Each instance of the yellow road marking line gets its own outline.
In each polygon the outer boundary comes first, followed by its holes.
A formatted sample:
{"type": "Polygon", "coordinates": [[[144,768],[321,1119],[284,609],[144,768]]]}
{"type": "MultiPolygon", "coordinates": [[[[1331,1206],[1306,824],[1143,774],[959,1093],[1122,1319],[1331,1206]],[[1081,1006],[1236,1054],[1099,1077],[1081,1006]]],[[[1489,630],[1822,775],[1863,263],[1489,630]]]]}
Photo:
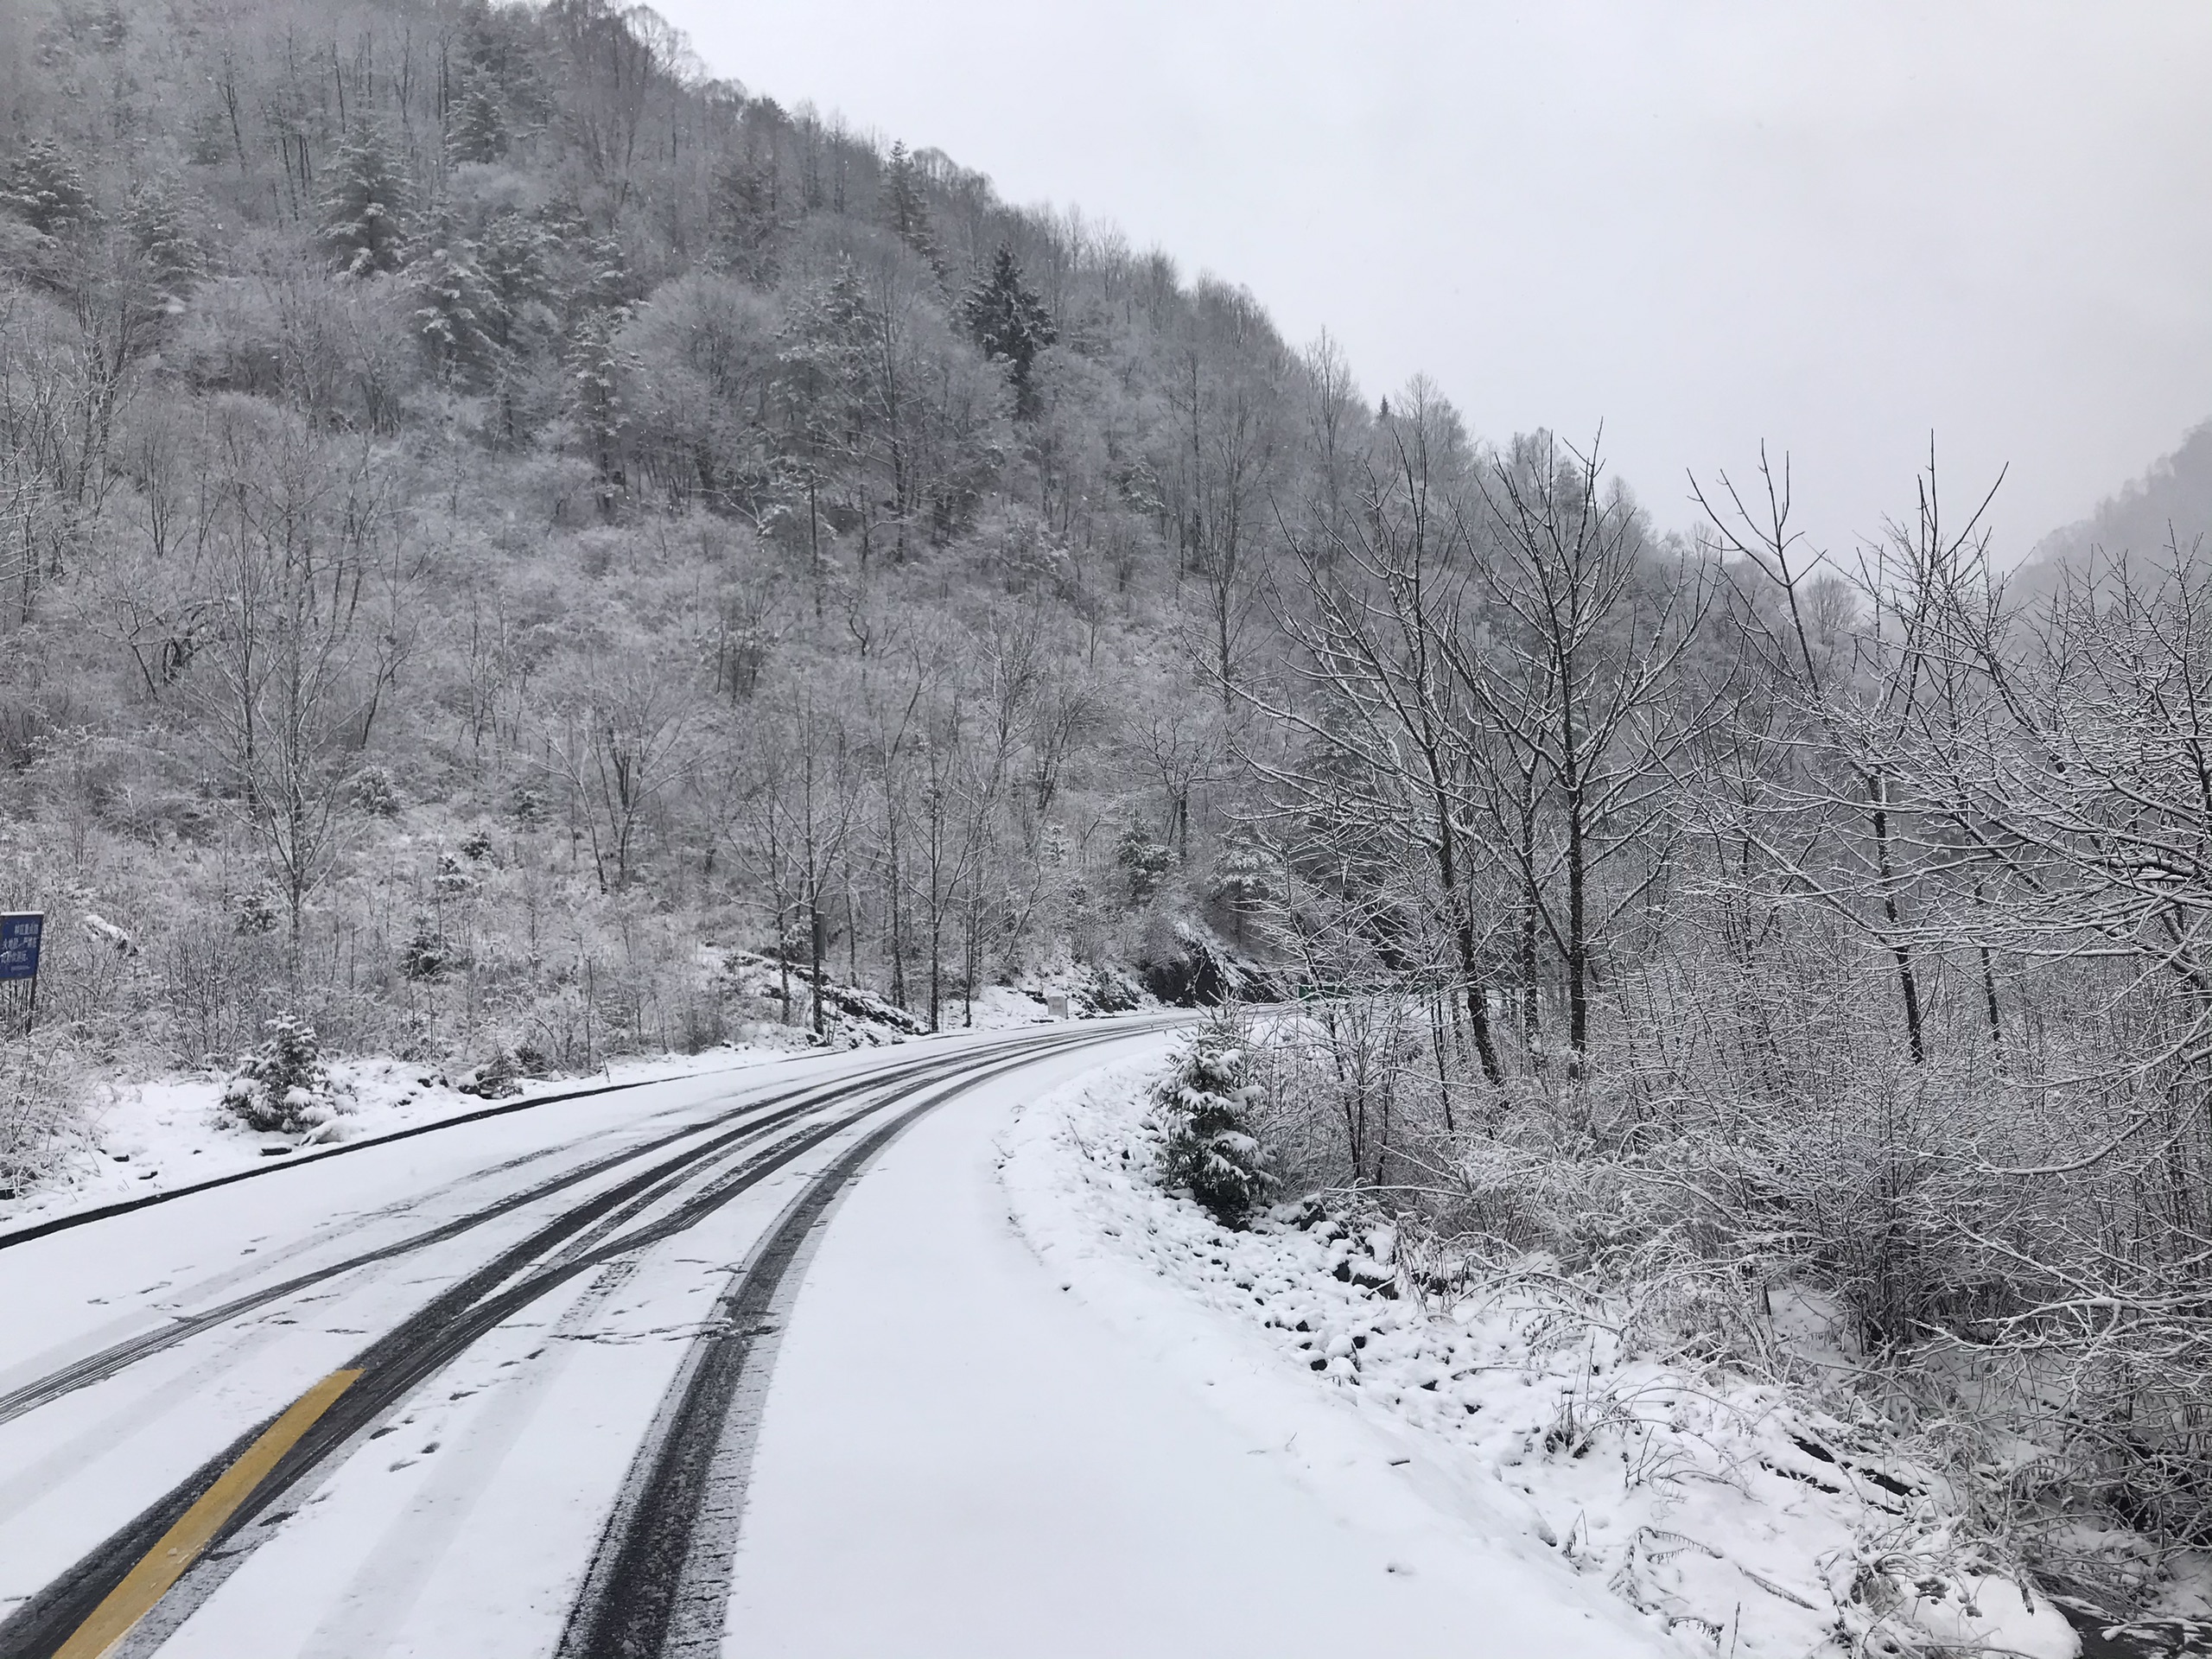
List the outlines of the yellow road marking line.
{"type": "Polygon", "coordinates": [[[291,1406],[197,1500],[102,1602],[54,1655],[53,1659],[97,1659],[118,1643],[181,1576],[218,1531],[291,1447],[362,1373],[347,1370],[336,1371],[319,1382],[291,1406]]]}

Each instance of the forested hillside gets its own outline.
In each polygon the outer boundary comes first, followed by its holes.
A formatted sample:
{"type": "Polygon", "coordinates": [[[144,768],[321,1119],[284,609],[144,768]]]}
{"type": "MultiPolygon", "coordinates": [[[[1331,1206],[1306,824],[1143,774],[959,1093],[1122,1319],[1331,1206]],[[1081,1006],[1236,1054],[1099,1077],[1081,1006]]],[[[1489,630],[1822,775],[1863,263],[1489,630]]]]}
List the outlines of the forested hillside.
{"type": "Polygon", "coordinates": [[[1262,556],[1323,450],[1356,424],[1339,385],[1326,431],[1309,421],[1318,380],[1248,297],[1084,229],[1007,211],[981,178],[713,82],[654,19],[608,6],[190,4],[10,9],[0,334],[12,902],[66,920],[46,1014],[89,1041],[188,1059],[233,1052],[276,1012],[307,1015],[331,1041],[435,1054],[520,1041],[568,1067],[620,1048],[715,1041],[733,1009],[701,966],[700,944],[780,948],[799,970],[868,982],[932,1027],[958,1022],[977,983],[1073,965],[1183,962],[1176,919],[1227,926],[1252,858],[1225,836],[1227,675],[1241,673],[1262,556]]]}
{"type": "Polygon", "coordinates": [[[1662,537],[1595,458],[1549,435],[1480,436],[1425,382],[1376,397],[1328,345],[1288,346],[1252,299],[1080,221],[1010,211],[975,174],[712,80],[651,12],[565,0],[537,10],[397,0],[31,1],[0,11],[0,780],[8,903],[57,920],[37,1035],[11,1049],[21,1102],[71,1068],[227,1059],[281,1015],[354,1050],[582,1068],[620,1050],[703,1046],[747,1019],[823,1028],[864,988],[931,1028],[958,1024],[979,986],[1055,976],[1093,1001],[1302,989],[1315,1010],[1266,1060],[1277,1179],[1387,1208],[1446,1278],[1510,1255],[1617,1288],[1701,1358],[1791,1370],[1777,1307],[1827,1309],[1853,1372],[2044,1568],[2122,1603],[2142,1583],[2070,1530],[2086,1497],[2167,1542],[2212,1529],[2212,950],[2211,616],[2193,566],[2118,593],[2063,580],[2008,595],[1970,498],[1900,479],[1898,520],[1858,551],[1808,548],[1790,523],[1788,463],[1714,456],[1698,535],[1662,537]]]}
{"type": "Polygon", "coordinates": [[[2019,575],[2024,583],[2052,586],[2065,569],[2088,572],[2094,563],[2113,572],[2123,561],[2151,575],[2171,569],[2177,559],[2202,554],[2195,543],[2212,522],[2212,421],[2189,431],[2178,447],[2104,501],[2086,518],[2050,533],[2033,545],[2019,575]]]}

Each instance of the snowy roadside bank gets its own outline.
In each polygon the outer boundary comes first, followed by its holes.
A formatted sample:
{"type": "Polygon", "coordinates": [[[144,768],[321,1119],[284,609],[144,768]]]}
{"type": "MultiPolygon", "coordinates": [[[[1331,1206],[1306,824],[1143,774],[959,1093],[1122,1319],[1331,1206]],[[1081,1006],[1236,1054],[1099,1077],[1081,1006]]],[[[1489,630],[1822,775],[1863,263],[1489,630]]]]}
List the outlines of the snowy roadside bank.
{"type": "MultiPolygon", "coordinates": [[[[264,1040],[229,1071],[206,1068],[134,1076],[78,1063],[46,1077],[19,1080],[18,1092],[39,1105],[12,1123],[0,1103],[0,1225],[54,1219],[231,1174],[276,1158],[336,1142],[358,1142],[484,1112],[489,1107],[614,1085],[663,1081],[847,1050],[933,1039],[925,1021],[857,986],[825,981],[830,1027],[825,1041],[809,1032],[804,973],[756,952],[702,946],[699,963],[722,994],[780,1014],[772,1019],[737,1021],[728,1039],[695,1053],[625,1054],[582,1076],[521,1076],[524,1051],[497,1048],[479,1062],[321,1053],[313,1030],[298,1020],[278,1019],[264,1027],[264,1040]],[[257,1115],[226,1109],[225,1096],[258,1063],[282,1067],[287,1058],[315,1073],[285,1079],[310,1085],[297,1110],[278,1110],[266,1086],[257,1115]],[[279,1029],[306,1038],[297,1055],[282,1057],[279,1029]]],[[[1083,988],[1066,969],[1021,986],[991,984],[944,1008],[943,1037],[1004,1033],[1053,1021],[1052,999],[1083,1006],[1083,988]]]]}
{"type": "MultiPolygon", "coordinates": [[[[328,1109],[311,1129],[256,1130],[222,1104],[233,1073],[207,1070],[90,1081],[81,1118],[60,1129],[49,1166],[19,1196],[0,1195],[0,1225],[52,1218],[219,1177],[318,1145],[365,1140],[478,1113],[490,1106],[610,1085],[670,1080],[853,1048],[929,1039],[919,1020],[880,1004],[841,1009],[828,1045],[810,1040],[803,1025],[752,1024],[740,1039],[690,1054],[627,1055],[586,1075],[515,1080],[487,1094],[472,1087],[474,1074],[453,1064],[376,1056],[322,1058],[329,1086],[328,1109]]],[[[1043,994],[995,985],[951,1011],[944,1035],[1007,1032],[1049,1021],[1043,994]]],[[[755,991],[773,986],[774,963],[732,952],[755,991]]],[[[848,1002],[863,1000],[849,987],[834,986],[848,1002]]]]}
{"type": "Polygon", "coordinates": [[[709,1049],[693,1055],[627,1056],[588,1076],[522,1081],[518,1093],[496,1100],[460,1090],[460,1078],[429,1065],[385,1057],[334,1058],[327,1065],[341,1109],[322,1129],[308,1135],[249,1129],[222,1107],[228,1074],[206,1071],[99,1084],[83,1128],[71,1135],[51,1175],[20,1198],[0,1199],[0,1226],[56,1217],[226,1175],[315,1145],[355,1141],[468,1116],[495,1107],[605,1085],[666,1080],[753,1067],[821,1051],[747,1044],[709,1049]]]}
{"type": "Polygon", "coordinates": [[[1411,1484],[1439,1510],[1508,1552],[1539,1557],[1631,1605],[1688,1653],[1775,1656],[1990,1650],[2068,1659],[2080,1646],[2060,1611],[1974,1548],[1932,1475],[1883,1454],[1880,1423],[1845,1424],[1794,1406],[1774,1389],[1725,1374],[1692,1373],[1626,1350],[1617,1332],[1537,1281],[1416,1294],[1384,1230],[1355,1238],[1325,1218],[1281,1209],[1249,1232],[1232,1232],[1152,1184],[1143,1067],[1129,1066],[1033,1103],[1003,1141],[1001,1173],[1016,1223],[1058,1280],[1165,1364],[1197,1371],[1217,1407],[1268,1444],[1299,1446],[1311,1480],[1346,1507],[1370,1505],[1378,1477],[1411,1484]],[[1376,1430],[1402,1447],[1378,1468],[1370,1448],[1376,1430]]]}

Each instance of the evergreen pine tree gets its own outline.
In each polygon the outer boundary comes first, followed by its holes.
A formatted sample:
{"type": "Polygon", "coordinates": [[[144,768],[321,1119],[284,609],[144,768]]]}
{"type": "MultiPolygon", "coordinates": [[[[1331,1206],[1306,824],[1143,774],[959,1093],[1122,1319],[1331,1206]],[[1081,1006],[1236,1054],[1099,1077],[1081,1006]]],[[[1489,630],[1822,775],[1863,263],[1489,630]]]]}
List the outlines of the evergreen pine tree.
{"type": "Polygon", "coordinates": [[[328,172],[329,188],[321,204],[321,220],[324,244],[340,271],[357,276],[398,270],[405,259],[406,219],[411,188],[400,164],[373,125],[364,121],[355,125],[334,157],[328,172]]]}
{"type": "Polygon", "coordinates": [[[585,234],[577,247],[578,264],[574,267],[567,308],[571,320],[592,315],[626,310],[632,292],[626,252],[618,236],[585,234]]]}
{"type": "Polygon", "coordinates": [[[131,191],[124,221],[133,247],[144,261],[161,303],[172,306],[188,294],[205,272],[205,256],[194,235],[181,201],[181,185],[174,175],[161,175],[142,181],[131,191]]]}
{"type": "Polygon", "coordinates": [[[621,360],[615,341],[629,315],[627,265],[621,242],[613,235],[591,236],[583,241],[568,296],[569,338],[565,358],[571,413],[594,460],[602,512],[613,514],[626,486],[618,454],[623,414],[620,393],[621,360]]]}
{"type": "Polygon", "coordinates": [[[553,273],[556,264],[553,234],[537,215],[509,210],[495,213],[485,224],[473,247],[474,261],[484,281],[487,302],[481,320],[493,347],[487,359],[489,388],[496,398],[496,429],[509,443],[519,438],[522,409],[518,396],[525,380],[529,359],[540,347],[556,344],[561,334],[553,273]]]}
{"type": "Polygon", "coordinates": [[[41,138],[25,147],[8,170],[0,190],[0,204],[8,207],[44,235],[60,237],[92,226],[99,218],[91,192],[81,172],[54,141],[41,138]]]}
{"type": "Polygon", "coordinates": [[[839,496],[838,480],[847,467],[863,461],[874,406],[869,350],[873,326],[865,286],[852,260],[842,258],[831,279],[808,290],[792,308],[774,372],[773,393],[780,417],[774,458],[779,487],[803,529],[818,614],[823,601],[824,537],[830,534],[830,509],[839,496]]]}
{"type": "Polygon", "coordinates": [[[1115,861],[1128,880],[1132,902],[1140,906],[1149,903],[1160,891],[1175,864],[1173,850],[1152,834],[1141,820],[1133,817],[1122,833],[1116,848],[1115,861]]]}
{"type": "Polygon", "coordinates": [[[1266,1152],[1249,1127],[1249,1112],[1260,1092],[1249,1077],[1249,1033],[1233,1016],[1224,1013],[1196,1032],[1176,1066],[1154,1090],[1152,1122],[1162,1138],[1162,1175],[1166,1185],[1183,1188],[1225,1225],[1237,1225],[1263,1200],[1273,1182],[1266,1152]]]}
{"type": "Polygon", "coordinates": [[[326,1124],[343,1109],[315,1029],[303,1020],[291,1015],[279,1015],[264,1022],[265,1039],[244,1061],[225,1088],[222,1103],[225,1109],[251,1128],[261,1131],[294,1132],[326,1124]]]}
{"type": "Polygon", "coordinates": [[[458,92],[449,111],[447,131],[447,152],[455,162],[492,162],[505,157],[513,142],[507,115],[508,103],[495,76],[486,68],[474,65],[462,72],[458,92]]]}
{"type": "Polygon", "coordinates": [[[442,376],[451,378],[476,378],[490,369],[504,334],[497,292],[477,262],[474,248],[455,238],[411,264],[408,275],[418,298],[415,325],[442,376]]]}
{"type": "Polygon", "coordinates": [[[989,275],[972,288],[962,306],[963,319],[988,356],[1006,363],[1016,398],[1017,418],[1034,420],[1040,409],[1031,372],[1036,356],[1057,338],[1043,301],[1023,283],[1018,264],[1009,247],[1001,245],[989,275]]]}
{"type": "Polygon", "coordinates": [[[856,266],[846,257],[829,282],[808,293],[795,308],[785,345],[777,359],[777,390],[791,426],[809,451],[819,457],[850,444],[866,424],[870,374],[868,357],[872,325],[865,287],[856,266]]]}
{"type": "Polygon", "coordinates": [[[943,277],[943,263],[930,223],[918,170],[902,142],[894,142],[883,181],[882,203],[885,219],[895,234],[943,277]]]}
{"type": "Polygon", "coordinates": [[[532,215],[510,211],[495,214],[486,222],[474,246],[475,261],[485,279],[493,302],[486,320],[495,344],[504,352],[524,350],[533,338],[549,338],[557,327],[553,303],[553,239],[548,229],[532,215]]]}
{"type": "Polygon", "coordinates": [[[745,282],[765,287],[775,277],[777,244],[782,231],[774,168],[747,158],[729,157],[715,172],[710,199],[710,233],[717,263],[745,282]]]}
{"type": "Polygon", "coordinates": [[[615,340],[622,318],[618,311],[591,312],[571,331],[565,359],[571,415],[594,465],[601,512],[611,517],[618,506],[626,483],[618,458],[623,410],[620,394],[621,363],[615,340]]]}

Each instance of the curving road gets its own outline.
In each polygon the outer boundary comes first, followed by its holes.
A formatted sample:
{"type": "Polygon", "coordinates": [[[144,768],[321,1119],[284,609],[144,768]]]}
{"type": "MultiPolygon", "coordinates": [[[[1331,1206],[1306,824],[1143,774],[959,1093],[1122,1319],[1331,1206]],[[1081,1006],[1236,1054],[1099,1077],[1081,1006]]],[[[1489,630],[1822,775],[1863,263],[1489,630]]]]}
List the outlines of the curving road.
{"type": "Polygon", "coordinates": [[[776,1345],[811,1251],[844,1193],[899,1135],[925,1115],[976,1091],[1033,1091],[1162,1040],[1157,1018],[915,1044],[897,1050],[621,1088],[448,1126],[29,1236],[0,1235],[0,1657],[92,1659],[99,1654],[623,1656],[721,1651],[745,1492],[776,1345]]]}
{"type": "Polygon", "coordinates": [[[1525,1539],[1491,1491],[1245,1330],[1080,1230],[1024,1231],[1009,1211],[1079,1202],[1077,1165],[1039,1160],[1059,1119],[1019,1120],[1023,1104],[1098,1067],[1164,1058],[1179,1019],[1153,1017],[969,1038],[600,1090],[333,1151],[119,1211],[0,1236],[0,1658],[596,1659],[756,1655],[810,1659],[1241,1659],[1340,1651],[1618,1659],[1675,1650],[1658,1630],[1525,1539]]]}

